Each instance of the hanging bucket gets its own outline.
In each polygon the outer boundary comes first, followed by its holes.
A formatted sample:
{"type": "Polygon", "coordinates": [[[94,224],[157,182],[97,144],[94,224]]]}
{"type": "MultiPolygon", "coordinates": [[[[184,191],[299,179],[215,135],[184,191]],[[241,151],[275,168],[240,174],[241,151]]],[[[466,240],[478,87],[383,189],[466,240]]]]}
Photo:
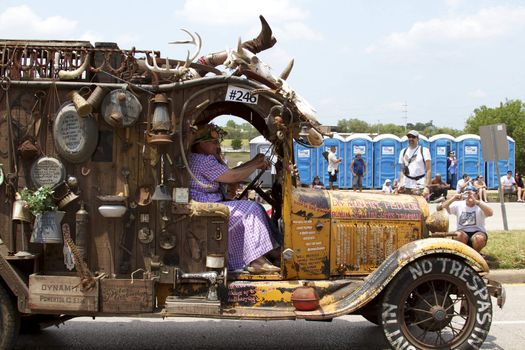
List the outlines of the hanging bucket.
{"type": "Polygon", "coordinates": [[[32,243],[62,243],[62,233],[60,224],[65,214],[65,211],[48,211],[35,216],[34,226],[30,241],[32,243]]]}

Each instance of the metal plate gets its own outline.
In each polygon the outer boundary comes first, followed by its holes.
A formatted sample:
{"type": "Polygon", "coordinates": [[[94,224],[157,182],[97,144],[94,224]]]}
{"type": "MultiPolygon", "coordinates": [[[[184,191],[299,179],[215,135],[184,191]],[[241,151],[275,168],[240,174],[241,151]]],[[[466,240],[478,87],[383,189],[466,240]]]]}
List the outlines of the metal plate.
{"type": "Polygon", "coordinates": [[[101,113],[105,121],[111,126],[120,128],[132,126],[137,121],[142,110],[142,106],[136,96],[124,89],[116,89],[107,94],[102,102],[101,113]]]}
{"type": "Polygon", "coordinates": [[[31,179],[33,183],[36,187],[47,186],[53,188],[57,185],[61,183],[65,180],[66,174],[65,167],[58,159],[50,157],[42,157],[33,163],[31,170],[31,179]]]}
{"type": "Polygon", "coordinates": [[[96,149],[98,141],[98,128],[96,120],[91,114],[86,117],[80,117],[72,103],[68,102],[62,106],[54,121],[53,134],[56,148],[59,155],[68,161],[75,164],[82,163],[88,160],[96,149]]]}

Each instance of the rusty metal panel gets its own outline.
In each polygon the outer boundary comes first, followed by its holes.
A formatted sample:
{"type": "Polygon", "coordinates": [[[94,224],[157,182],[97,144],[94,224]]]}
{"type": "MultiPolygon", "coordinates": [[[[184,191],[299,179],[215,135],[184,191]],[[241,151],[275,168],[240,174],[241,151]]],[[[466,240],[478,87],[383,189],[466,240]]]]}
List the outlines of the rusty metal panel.
{"type": "Polygon", "coordinates": [[[291,260],[285,260],[284,271],[287,278],[320,279],[329,277],[330,228],[330,212],[328,196],[326,191],[305,189],[296,189],[292,195],[291,222],[292,232],[291,246],[285,245],[284,249],[291,248],[293,251],[293,256],[291,260]]]}
{"type": "Polygon", "coordinates": [[[401,246],[420,237],[421,222],[416,221],[412,222],[406,221],[396,221],[388,220],[384,221],[364,220],[333,220],[332,225],[331,263],[330,270],[332,275],[336,275],[344,273],[367,274],[375,269],[392,253],[401,246]]]}
{"type": "Polygon", "coordinates": [[[82,292],[80,278],[76,276],[61,276],[39,275],[33,274],[29,276],[29,308],[33,310],[49,310],[54,312],[75,311],[81,311],[98,312],[98,302],[99,284],[97,280],[95,287],[88,291],[82,292]]]}
{"type": "Polygon", "coordinates": [[[101,295],[100,311],[110,313],[131,313],[152,312],[154,307],[154,282],[150,280],[111,279],[102,279],[100,287],[100,297],[101,295]]]}

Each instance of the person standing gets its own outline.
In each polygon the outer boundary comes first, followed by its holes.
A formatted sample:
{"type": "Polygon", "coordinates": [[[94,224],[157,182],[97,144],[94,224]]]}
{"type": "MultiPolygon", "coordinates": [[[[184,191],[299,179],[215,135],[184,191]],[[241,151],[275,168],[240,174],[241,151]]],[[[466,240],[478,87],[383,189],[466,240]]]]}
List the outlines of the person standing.
{"type": "Polygon", "coordinates": [[[450,188],[454,188],[456,187],[457,177],[457,162],[454,151],[449,151],[447,159],[447,182],[450,186],[450,188]]]}
{"type": "Polygon", "coordinates": [[[356,191],[356,187],[358,187],[359,188],[359,192],[362,192],[362,187],[363,177],[365,173],[366,175],[366,166],[365,162],[362,158],[361,152],[357,152],[354,159],[352,161],[350,165],[350,169],[352,173],[353,176],[352,183],[353,190],[356,191]]]}
{"type": "Polygon", "coordinates": [[[428,187],[431,182],[431,158],[429,148],[419,145],[419,132],[415,130],[412,130],[407,133],[408,142],[408,146],[401,151],[399,158],[399,163],[401,168],[400,175],[400,186],[399,193],[416,194],[420,194],[427,198],[429,191],[428,187]]]}
{"type": "Polygon", "coordinates": [[[445,209],[450,213],[457,217],[457,226],[455,239],[464,243],[475,249],[478,253],[486,245],[488,238],[485,226],[485,218],[493,215],[493,210],[485,203],[476,198],[477,190],[474,186],[470,185],[465,188],[466,199],[463,200],[463,195],[457,194],[442,203],[438,210],[445,209]]]}
{"type": "Polygon", "coordinates": [[[336,146],[332,145],[331,147],[330,145],[330,150],[327,157],[328,163],[329,183],[329,187],[332,191],[334,188],[333,182],[337,182],[339,168],[341,161],[342,163],[342,158],[337,158],[336,154],[337,148],[336,146]]]}

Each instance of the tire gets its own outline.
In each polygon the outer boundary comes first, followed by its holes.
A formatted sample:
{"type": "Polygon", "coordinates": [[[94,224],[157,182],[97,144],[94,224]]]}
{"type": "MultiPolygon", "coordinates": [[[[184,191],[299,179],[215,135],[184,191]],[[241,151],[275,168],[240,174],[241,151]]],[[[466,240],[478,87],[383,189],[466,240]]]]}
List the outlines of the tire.
{"type": "Polygon", "coordinates": [[[484,282],[478,274],[466,263],[457,259],[446,257],[427,257],[413,262],[401,270],[387,288],[381,307],[381,316],[384,335],[392,348],[408,350],[413,349],[479,349],[489,332],[492,318],[492,306],[489,292],[484,282]]]}
{"type": "Polygon", "coordinates": [[[371,305],[367,305],[361,310],[360,311],[361,316],[362,316],[368,321],[378,326],[381,326],[382,324],[381,312],[379,308],[380,307],[379,303],[374,303],[371,305]]]}
{"type": "Polygon", "coordinates": [[[0,282],[0,350],[6,350],[11,349],[14,347],[19,330],[20,322],[20,315],[17,309],[16,302],[5,289],[4,287],[0,282]]]}

